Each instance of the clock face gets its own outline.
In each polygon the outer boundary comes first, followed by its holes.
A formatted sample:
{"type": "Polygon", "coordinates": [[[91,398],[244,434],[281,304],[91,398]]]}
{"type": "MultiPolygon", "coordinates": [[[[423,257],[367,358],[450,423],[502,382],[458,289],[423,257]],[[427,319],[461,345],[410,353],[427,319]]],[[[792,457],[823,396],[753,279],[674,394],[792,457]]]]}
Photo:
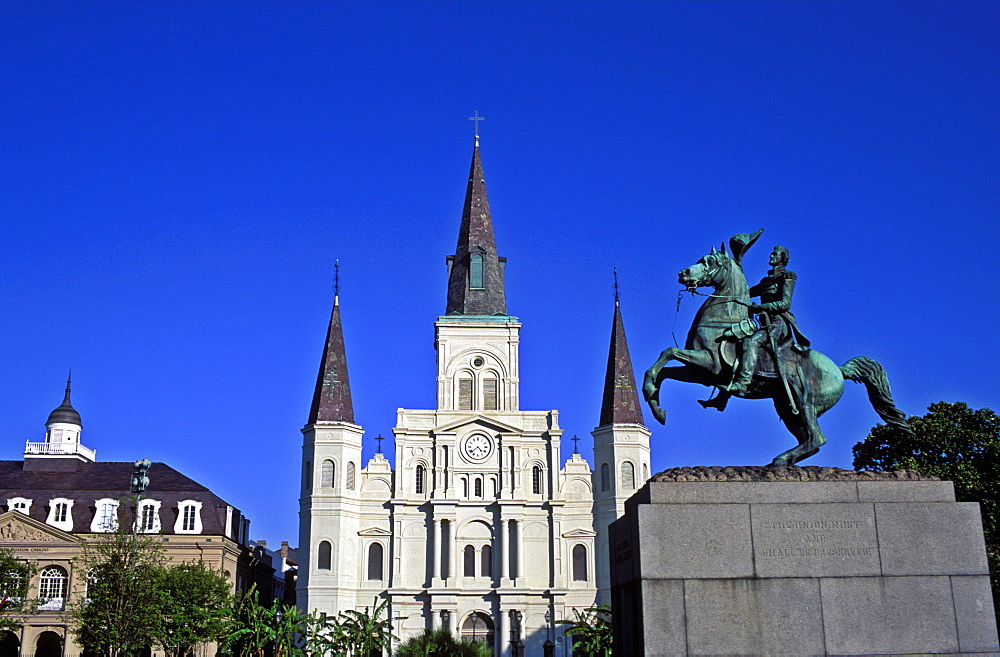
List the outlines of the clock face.
{"type": "Polygon", "coordinates": [[[475,434],[466,439],[464,446],[464,452],[467,457],[474,461],[481,461],[487,458],[491,454],[493,447],[492,440],[487,436],[483,434],[475,434]]]}

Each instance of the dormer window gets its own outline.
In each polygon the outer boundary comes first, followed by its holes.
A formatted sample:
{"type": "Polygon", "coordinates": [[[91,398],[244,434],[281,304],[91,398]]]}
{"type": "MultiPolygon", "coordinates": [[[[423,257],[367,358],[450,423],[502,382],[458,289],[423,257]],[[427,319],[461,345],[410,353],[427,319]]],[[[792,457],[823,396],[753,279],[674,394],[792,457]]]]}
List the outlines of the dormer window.
{"type": "Polygon", "coordinates": [[[50,501],[48,517],[46,521],[50,525],[62,530],[68,532],[73,530],[73,522],[71,510],[75,501],[65,498],[55,498],[50,501]]]}
{"type": "Polygon", "coordinates": [[[105,498],[95,501],[95,515],[91,525],[91,531],[97,533],[115,532],[118,528],[118,501],[110,498],[105,498]]]}
{"type": "Polygon", "coordinates": [[[483,255],[479,254],[470,254],[469,285],[469,289],[484,289],[483,255]]]}
{"type": "Polygon", "coordinates": [[[20,497],[16,497],[7,499],[8,510],[22,512],[20,513],[28,514],[32,503],[31,499],[20,497]]]}
{"type": "Polygon", "coordinates": [[[202,531],[202,525],[201,514],[202,502],[191,500],[186,500],[179,503],[178,508],[178,517],[174,527],[174,532],[180,534],[200,534],[202,531]]]}
{"type": "Polygon", "coordinates": [[[161,502],[157,500],[148,499],[140,500],[137,512],[136,528],[138,532],[147,533],[157,533],[161,529],[159,513],[161,502]]]}

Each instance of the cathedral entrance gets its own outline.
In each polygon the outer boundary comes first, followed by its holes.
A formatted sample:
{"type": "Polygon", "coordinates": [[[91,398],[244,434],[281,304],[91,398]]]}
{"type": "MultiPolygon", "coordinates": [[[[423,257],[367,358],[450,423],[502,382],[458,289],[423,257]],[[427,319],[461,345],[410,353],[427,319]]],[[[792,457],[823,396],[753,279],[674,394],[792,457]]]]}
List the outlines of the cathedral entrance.
{"type": "Polygon", "coordinates": [[[461,628],[461,640],[468,642],[484,642],[491,647],[494,647],[494,625],[490,616],[482,612],[473,612],[463,622],[461,628]]]}

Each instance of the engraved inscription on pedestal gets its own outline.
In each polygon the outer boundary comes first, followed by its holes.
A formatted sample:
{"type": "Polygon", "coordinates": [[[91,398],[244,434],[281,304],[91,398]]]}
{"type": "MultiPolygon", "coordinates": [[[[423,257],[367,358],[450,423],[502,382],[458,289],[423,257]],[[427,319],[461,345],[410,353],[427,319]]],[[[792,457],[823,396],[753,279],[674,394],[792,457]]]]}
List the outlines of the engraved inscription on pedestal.
{"type": "Polygon", "coordinates": [[[787,577],[860,576],[881,574],[873,506],[865,504],[824,504],[790,505],[753,505],[751,512],[756,576],[761,577],[783,576],[787,577]]]}

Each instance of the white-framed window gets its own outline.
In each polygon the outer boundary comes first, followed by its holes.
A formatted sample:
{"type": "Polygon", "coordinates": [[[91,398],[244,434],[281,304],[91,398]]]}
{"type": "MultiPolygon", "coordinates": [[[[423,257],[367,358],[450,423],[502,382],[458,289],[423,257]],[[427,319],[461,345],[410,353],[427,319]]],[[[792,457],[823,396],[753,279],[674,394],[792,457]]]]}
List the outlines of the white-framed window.
{"type": "Polygon", "coordinates": [[[72,510],[74,501],[67,498],[55,498],[50,501],[48,517],[46,523],[67,532],[72,531],[73,527],[72,510]]]}
{"type": "Polygon", "coordinates": [[[48,566],[41,571],[39,582],[39,596],[41,603],[38,608],[39,611],[58,611],[63,610],[68,576],[66,570],[58,566],[48,566]]]}
{"type": "Polygon", "coordinates": [[[91,531],[97,533],[115,532],[118,528],[118,511],[119,501],[109,498],[103,498],[95,501],[95,513],[94,518],[91,524],[91,531]]]}
{"type": "Polygon", "coordinates": [[[415,494],[420,495],[424,494],[426,471],[425,467],[421,464],[418,464],[415,470],[415,494]]]}
{"type": "Polygon", "coordinates": [[[142,533],[157,533],[161,530],[160,517],[159,513],[161,502],[158,500],[148,499],[144,499],[139,502],[137,511],[136,526],[136,530],[142,533]]]}
{"type": "Polygon", "coordinates": [[[8,510],[15,511],[20,511],[21,513],[28,514],[32,503],[31,499],[20,497],[15,497],[7,499],[8,510]]]}
{"type": "Polygon", "coordinates": [[[179,503],[178,508],[178,516],[174,526],[174,533],[181,534],[202,534],[203,528],[201,516],[202,502],[191,500],[184,500],[179,503]]]}

